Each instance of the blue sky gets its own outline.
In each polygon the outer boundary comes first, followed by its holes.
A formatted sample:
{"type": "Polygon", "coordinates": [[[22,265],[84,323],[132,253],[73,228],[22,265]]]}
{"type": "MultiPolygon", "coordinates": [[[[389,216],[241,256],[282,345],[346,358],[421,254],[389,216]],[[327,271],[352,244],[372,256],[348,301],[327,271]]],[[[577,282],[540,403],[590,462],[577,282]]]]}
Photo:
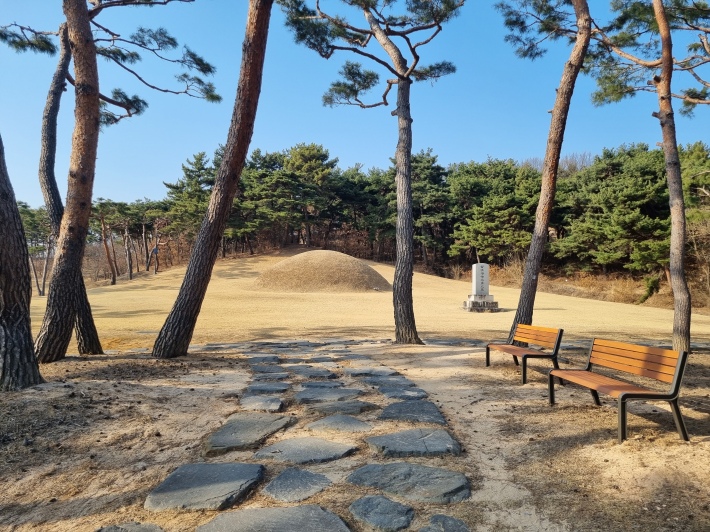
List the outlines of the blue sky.
{"type": "MultiPolygon", "coordinates": [[[[435,83],[416,83],[412,89],[413,151],[431,148],[442,165],[499,158],[521,160],[543,157],[556,87],[569,50],[560,44],[536,62],[518,59],[503,38],[505,34],[500,15],[489,2],[467,2],[461,13],[432,43],[420,50],[424,64],[445,59],[455,62],[458,72],[435,83]]],[[[145,88],[105,61],[99,64],[101,91],[108,93],[117,86],[150,102],[146,113],[106,129],[100,139],[94,195],[119,201],[165,198],[164,182],[174,182],[182,176],[181,165],[200,150],[211,155],[218,144],[225,142],[234,101],[247,9],[247,0],[198,0],[194,3],[150,8],[115,8],[104,11],[100,23],[127,36],[139,26],[168,28],[181,44],[187,44],[218,67],[213,80],[224,101],[217,105],[192,98],[158,93],[145,88]]],[[[323,108],[320,99],[346,60],[355,57],[342,53],[327,60],[294,43],[279,8],[274,7],[257,121],[250,149],[279,152],[299,143],[321,143],[344,169],[359,163],[366,168],[388,168],[397,142],[396,119],[390,115],[393,106],[365,110],[353,107],[323,108]]],[[[17,199],[36,207],[43,203],[37,179],[40,125],[49,82],[56,65],[56,57],[31,54],[17,54],[0,45],[0,127],[10,176],[17,199]]],[[[563,153],[600,153],[603,149],[641,141],[654,147],[662,139],[658,121],[650,115],[657,107],[655,94],[643,94],[619,104],[598,108],[589,103],[594,81],[580,77],[569,117],[563,153]]],[[[13,22],[54,31],[62,20],[61,2],[0,0],[0,25],[13,22]]],[[[73,98],[71,87],[62,100],[56,174],[64,195],[73,122],[73,98]]],[[[700,108],[693,120],[677,116],[678,141],[683,144],[699,141],[710,143],[707,109],[700,108]]],[[[137,68],[154,84],[172,85],[175,71],[147,58],[137,68]]],[[[324,9],[336,0],[323,0],[324,9]]]]}

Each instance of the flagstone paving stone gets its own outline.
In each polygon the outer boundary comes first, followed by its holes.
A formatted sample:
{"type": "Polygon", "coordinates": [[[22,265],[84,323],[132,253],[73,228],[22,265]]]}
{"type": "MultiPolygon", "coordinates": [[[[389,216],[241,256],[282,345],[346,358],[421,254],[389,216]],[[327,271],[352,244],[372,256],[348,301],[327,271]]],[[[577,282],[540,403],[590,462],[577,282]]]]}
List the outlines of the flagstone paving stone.
{"type": "Polygon", "coordinates": [[[362,382],[375,387],[414,387],[416,386],[414,382],[401,375],[393,375],[391,376],[371,376],[363,378],[362,382]]]}
{"type": "Polygon", "coordinates": [[[238,412],[228,418],[224,425],[211,434],[205,442],[204,449],[206,456],[213,456],[235,450],[241,450],[254,448],[269,436],[295,422],[295,416],[264,413],[238,412]]]}
{"type": "Polygon", "coordinates": [[[433,423],[443,425],[447,424],[445,419],[434,403],[422,400],[409,400],[390,404],[385,407],[379,417],[381,419],[408,421],[426,423],[433,423]]]}
{"type": "Polygon", "coordinates": [[[349,415],[343,415],[339,414],[326,417],[308,424],[307,424],[305,428],[313,430],[330,430],[346,432],[366,432],[372,430],[372,425],[362,421],[349,415]]]}
{"type": "Polygon", "coordinates": [[[469,528],[462,520],[441,514],[437,514],[430,517],[430,524],[420,529],[419,532],[470,532],[469,528]]]}
{"type": "Polygon", "coordinates": [[[362,467],[355,471],[347,477],[347,481],[353,484],[381,489],[385,493],[409,500],[431,503],[445,504],[462,501],[470,497],[470,486],[468,480],[463,474],[445,469],[403,462],[383,464],[370,464],[362,467]]]}
{"type": "Polygon", "coordinates": [[[260,382],[265,381],[282,381],[288,379],[291,375],[285,372],[275,372],[271,373],[266,372],[262,373],[254,373],[252,377],[254,381],[260,382]]]}
{"type": "Polygon", "coordinates": [[[309,406],[310,410],[327,415],[334,414],[359,414],[365,411],[374,410],[380,408],[377,404],[357,400],[353,400],[351,401],[340,401],[325,403],[316,403],[309,406]]]}
{"type": "Polygon", "coordinates": [[[250,395],[248,396],[243,396],[240,400],[240,406],[246,410],[272,412],[280,412],[284,406],[283,400],[278,397],[263,395],[250,395]]]}
{"type": "Polygon", "coordinates": [[[230,507],[246,496],[257,482],[263,479],[264,467],[259,464],[237,463],[194,463],[181,466],[173,472],[157,487],[148,496],[144,504],[145,509],[153,511],[174,510],[220,510],[230,507]]]}
{"type": "Polygon", "coordinates": [[[302,532],[349,532],[349,528],[345,524],[337,515],[316,505],[300,505],[300,506],[277,508],[252,508],[220,514],[213,520],[197,528],[197,532],[302,532]]]}
{"type": "Polygon", "coordinates": [[[281,382],[259,382],[261,383],[252,384],[247,387],[245,393],[248,394],[264,394],[268,395],[277,394],[285,392],[290,389],[290,384],[285,383],[281,382]]]}
{"type": "Polygon", "coordinates": [[[430,456],[437,456],[447,454],[458,456],[462,452],[459,444],[445,429],[417,428],[379,436],[370,437],[365,440],[370,446],[385,457],[430,456]]]}
{"type": "Polygon", "coordinates": [[[285,367],[278,365],[254,364],[250,365],[252,372],[257,373],[277,373],[284,372],[285,367]]]}
{"type": "Polygon", "coordinates": [[[298,464],[327,462],[347,456],[357,450],[357,446],[335,442],[315,437],[300,437],[280,441],[272,445],[262,448],[253,455],[258,459],[271,459],[298,464]]]}
{"type": "Polygon", "coordinates": [[[364,376],[372,377],[373,376],[388,376],[397,375],[398,372],[392,369],[384,367],[379,367],[375,368],[371,367],[362,367],[358,368],[345,368],[344,371],[345,374],[353,377],[364,376]]]}
{"type": "Polygon", "coordinates": [[[129,522],[125,523],[98,528],[96,532],[163,532],[163,529],[157,525],[137,522],[129,522]]]}
{"type": "Polygon", "coordinates": [[[379,496],[367,496],[355,501],[350,505],[349,509],[352,514],[357,520],[378,530],[385,531],[397,531],[408,527],[414,517],[414,510],[410,507],[391,500],[386,497],[377,495],[379,496]]]}
{"type": "Polygon", "coordinates": [[[275,364],[280,361],[280,357],[277,355],[265,355],[262,354],[254,356],[249,356],[249,364],[275,364]]]}
{"type": "Polygon", "coordinates": [[[298,384],[302,389],[311,388],[337,388],[342,387],[346,384],[344,382],[337,380],[331,380],[327,381],[322,381],[302,382],[298,384]]]}
{"type": "Polygon", "coordinates": [[[296,393],[294,398],[296,403],[303,404],[318,403],[351,400],[363,394],[362,390],[351,388],[310,388],[296,393]]]}
{"type": "Polygon", "coordinates": [[[330,479],[324,475],[310,472],[299,468],[292,467],[285,470],[264,487],[263,492],[277,500],[285,502],[298,502],[308,498],[322,491],[332,484],[330,479]]]}
{"type": "Polygon", "coordinates": [[[427,398],[428,394],[422,389],[414,387],[380,387],[379,390],[384,396],[391,399],[408,400],[415,400],[427,398]]]}

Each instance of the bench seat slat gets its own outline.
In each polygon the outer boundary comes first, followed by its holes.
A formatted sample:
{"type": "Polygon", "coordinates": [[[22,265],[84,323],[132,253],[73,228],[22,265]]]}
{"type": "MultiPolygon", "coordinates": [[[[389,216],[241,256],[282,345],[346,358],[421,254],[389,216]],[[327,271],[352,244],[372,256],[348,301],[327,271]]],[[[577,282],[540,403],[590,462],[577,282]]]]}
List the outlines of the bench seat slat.
{"type": "MultiPolygon", "coordinates": [[[[585,370],[551,370],[550,374],[562,378],[566,381],[572,382],[598,391],[616,398],[622,393],[653,393],[653,391],[603,375],[585,370]]],[[[659,395],[664,395],[664,392],[658,392],[659,395]]]]}
{"type": "MultiPolygon", "coordinates": [[[[520,356],[534,354],[539,350],[517,346],[509,344],[489,344],[489,348],[492,350],[496,350],[507,353],[514,356],[520,356]]],[[[545,355],[549,355],[547,352],[545,355]]]]}

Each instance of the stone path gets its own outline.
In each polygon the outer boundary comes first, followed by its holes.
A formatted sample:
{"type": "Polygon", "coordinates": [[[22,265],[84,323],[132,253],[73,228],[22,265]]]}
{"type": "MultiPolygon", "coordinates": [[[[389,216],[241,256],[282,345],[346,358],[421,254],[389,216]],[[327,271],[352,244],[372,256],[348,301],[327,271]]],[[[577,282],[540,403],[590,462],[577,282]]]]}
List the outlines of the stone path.
{"type": "MultiPolygon", "coordinates": [[[[239,402],[242,410],[230,416],[220,428],[205,436],[203,450],[204,462],[181,465],[149,494],[143,506],[148,510],[203,510],[222,511],[197,530],[204,531],[332,532],[352,530],[347,523],[359,529],[390,531],[409,529],[417,513],[409,503],[430,505],[437,510],[420,532],[462,532],[470,530],[464,522],[446,514],[446,508],[471,497],[471,482],[460,472],[421,463],[422,459],[460,455],[462,449],[438,408],[416,384],[388,367],[375,365],[368,357],[350,352],[348,346],[357,342],[318,343],[306,342],[267,342],[207,347],[240,349],[253,375],[239,402]],[[313,504],[297,504],[342,483],[352,486],[353,499],[346,511],[313,504]],[[326,462],[343,471],[338,481],[307,468],[326,462]],[[311,421],[303,427],[315,435],[306,437],[289,435],[299,422],[298,413],[311,421]],[[258,494],[268,497],[269,507],[237,509],[258,494]],[[254,452],[242,462],[221,458],[227,452],[248,450],[254,452]],[[398,425],[400,429],[382,434],[382,426],[398,425]],[[407,462],[408,457],[417,457],[417,462],[407,462]],[[344,460],[349,455],[359,460],[344,460]],[[382,408],[377,416],[371,412],[382,408]]],[[[160,530],[152,524],[128,523],[114,525],[113,530],[160,530]]]]}

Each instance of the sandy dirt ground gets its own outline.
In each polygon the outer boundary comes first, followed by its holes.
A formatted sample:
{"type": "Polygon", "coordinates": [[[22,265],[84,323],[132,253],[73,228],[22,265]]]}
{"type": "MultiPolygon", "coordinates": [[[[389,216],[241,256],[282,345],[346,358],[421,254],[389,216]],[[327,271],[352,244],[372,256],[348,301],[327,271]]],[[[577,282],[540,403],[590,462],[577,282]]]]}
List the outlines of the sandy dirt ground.
{"type": "MultiPolygon", "coordinates": [[[[490,287],[503,312],[469,314],[460,307],[470,291],[469,283],[415,273],[414,293],[417,327],[425,346],[397,346],[390,341],[395,332],[390,291],[305,293],[267,290],[254,286],[258,275],[287,256],[278,254],[218,262],[194,335],[190,356],[167,360],[151,359],[149,350],[177,294],[185,269],[143,275],[117,286],[89,289],[89,296],[106,355],[85,357],[74,355],[40,368],[47,383],[32,389],[0,395],[0,530],[94,531],[103,526],[133,521],[156,524],[169,531],[193,530],[214,517],[215,512],[148,512],[142,508],[146,495],[179,465],[202,460],[203,437],[220,426],[228,415],[239,410],[238,398],[250,379],[244,349],[270,351],[263,341],[322,340],[321,352],[341,340],[357,340],[349,349],[369,356],[414,380],[439,406],[465,451],[461,457],[437,458],[427,463],[464,472],[472,482],[472,498],[445,510],[478,531],[537,530],[584,531],[707,531],[710,525],[710,316],[693,315],[692,340],[694,346],[681,395],[681,406],[692,442],[679,439],[667,404],[631,402],[628,442],[616,442],[617,414],[615,401],[602,396],[603,407],[594,407],[589,392],[569,385],[558,391],[556,407],[548,406],[545,374],[549,361],[531,361],[527,385],[521,385],[519,372],[508,355],[493,354],[491,368],[484,365],[484,344],[507,336],[517,302],[518,290],[490,287]],[[212,349],[208,344],[245,343],[241,348],[212,349]]],[[[539,325],[565,328],[561,367],[580,366],[586,358],[582,346],[592,337],[669,345],[672,328],[672,311],[539,293],[533,322],[539,325]]],[[[354,531],[366,530],[348,516],[347,506],[361,494],[343,482],[338,483],[308,501],[336,511],[354,531]]],[[[350,458],[316,467],[335,478],[377,458],[365,446],[350,458]]],[[[420,504],[412,530],[418,530],[439,507],[420,504]]],[[[290,431],[308,433],[304,426],[315,418],[293,406],[298,421],[290,431]]],[[[43,310],[43,299],[33,298],[33,325],[38,328],[43,310]]],[[[268,506],[276,503],[257,493],[244,506],[268,506]]],[[[375,433],[406,427],[377,421],[372,414],[375,433]]],[[[393,267],[369,263],[391,283],[393,267]]],[[[250,460],[250,451],[226,454],[227,460],[250,460]]]]}

